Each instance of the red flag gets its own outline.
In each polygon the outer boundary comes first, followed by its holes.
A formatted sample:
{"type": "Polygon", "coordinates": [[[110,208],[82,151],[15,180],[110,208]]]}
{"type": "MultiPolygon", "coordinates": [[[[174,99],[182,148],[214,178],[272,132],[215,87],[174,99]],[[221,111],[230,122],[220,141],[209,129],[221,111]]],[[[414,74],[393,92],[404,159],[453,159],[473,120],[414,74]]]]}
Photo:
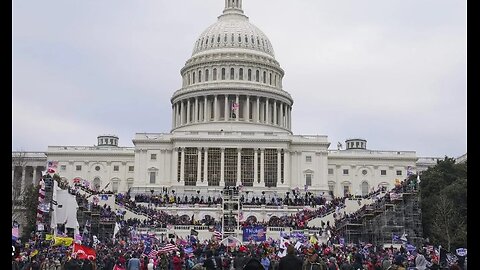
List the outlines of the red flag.
{"type": "Polygon", "coordinates": [[[94,261],[96,258],[96,253],[95,249],[82,245],[75,243],[73,245],[73,252],[77,254],[77,258],[80,259],[88,259],[92,258],[94,261]]]}

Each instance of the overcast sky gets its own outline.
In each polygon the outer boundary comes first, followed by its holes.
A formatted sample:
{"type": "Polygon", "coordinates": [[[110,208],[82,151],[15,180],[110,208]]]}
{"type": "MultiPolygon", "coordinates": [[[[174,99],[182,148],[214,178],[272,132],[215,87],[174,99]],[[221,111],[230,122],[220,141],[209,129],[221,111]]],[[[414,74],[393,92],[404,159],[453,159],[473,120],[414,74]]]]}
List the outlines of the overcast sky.
{"type": "MultiPolygon", "coordinates": [[[[466,152],[466,0],[345,0],[341,1],[311,0],[243,0],[243,8],[250,21],[264,32],[272,43],[276,58],[285,72],[283,87],[293,96],[292,129],[296,135],[327,135],[333,149],[347,138],[363,138],[368,141],[367,148],[375,150],[415,150],[418,156],[458,157],[466,152]]],[[[12,104],[12,150],[45,151],[49,145],[94,145],[99,134],[113,134],[119,135],[121,146],[133,146],[134,133],[153,132],[169,132],[171,128],[171,95],[181,87],[180,70],[191,55],[195,41],[206,28],[216,22],[224,7],[224,0],[147,0],[143,1],[109,0],[49,0],[45,1],[24,0],[13,1],[12,104]]]]}

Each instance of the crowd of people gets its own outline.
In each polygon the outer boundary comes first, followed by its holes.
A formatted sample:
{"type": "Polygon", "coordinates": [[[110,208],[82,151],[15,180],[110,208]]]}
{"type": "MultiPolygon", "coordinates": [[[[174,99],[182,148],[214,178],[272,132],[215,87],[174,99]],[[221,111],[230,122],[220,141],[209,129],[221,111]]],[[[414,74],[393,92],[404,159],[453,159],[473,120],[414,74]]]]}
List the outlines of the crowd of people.
{"type": "MultiPolygon", "coordinates": [[[[151,235],[131,236],[120,235],[114,240],[108,239],[95,245],[96,257],[88,259],[79,259],[78,254],[74,253],[70,247],[60,246],[53,246],[42,238],[35,237],[23,245],[18,244],[12,260],[12,270],[29,270],[33,269],[50,270],[135,270],[215,270],[247,269],[264,270],[291,270],[295,269],[310,270],[339,270],[414,269],[420,270],[431,269],[443,269],[439,251],[433,247],[425,246],[413,251],[409,251],[402,246],[398,249],[392,247],[386,248],[376,247],[369,244],[351,245],[334,245],[298,239],[287,239],[280,237],[277,241],[271,238],[261,243],[251,242],[243,244],[238,243],[230,244],[214,239],[201,242],[193,236],[188,240],[177,237],[162,241],[151,235]],[[164,249],[168,244],[172,248],[168,250],[164,249]]],[[[450,269],[456,269],[467,270],[465,257],[459,255],[455,260],[450,262],[450,269]]]]}
{"type": "MultiPolygon", "coordinates": [[[[124,219],[125,211],[115,212],[107,205],[101,206],[97,203],[89,202],[88,195],[82,195],[74,188],[68,187],[70,193],[75,195],[80,206],[91,211],[98,211],[102,219],[115,219],[121,228],[114,238],[83,239],[76,242],[94,248],[97,256],[87,259],[80,259],[78,253],[72,252],[72,247],[60,245],[55,246],[39,234],[33,234],[29,240],[25,242],[18,240],[12,243],[16,250],[12,253],[12,270],[176,270],[229,270],[233,269],[290,270],[298,269],[307,270],[357,270],[416,269],[441,269],[440,251],[431,246],[418,247],[414,250],[407,250],[403,246],[398,249],[377,247],[367,243],[357,244],[341,244],[335,228],[347,222],[359,222],[367,206],[350,215],[340,214],[338,210],[344,206],[346,197],[327,200],[321,196],[316,197],[311,195],[299,196],[294,193],[290,198],[288,194],[283,198],[270,201],[275,205],[284,205],[307,206],[312,203],[318,206],[312,209],[306,208],[294,214],[271,219],[267,222],[248,219],[240,224],[244,227],[256,226],[291,227],[295,229],[305,229],[309,220],[333,212],[337,213],[334,227],[327,222],[326,227],[317,228],[322,235],[322,229],[330,233],[327,243],[321,243],[315,235],[279,235],[278,239],[269,238],[261,243],[253,242],[241,243],[214,237],[209,240],[201,241],[193,235],[184,239],[175,235],[165,239],[160,239],[153,235],[137,233],[137,228],[146,226],[187,225],[208,225],[217,227],[221,224],[209,216],[202,220],[173,214],[140,204],[145,202],[159,206],[175,202],[215,204],[221,202],[221,198],[208,197],[205,201],[201,196],[184,197],[163,195],[155,197],[144,194],[135,195],[133,201],[129,193],[115,195],[116,203],[133,212],[144,214],[150,218],[142,220],[134,218],[124,219]]],[[[390,191],[396,193],[406,192],[416,188],[417,182],[405,181],[390,191]]],[[[457,259],[449,262],[450,269],[467,269],[465,257],[458,255],[457,259]]],[[[391,200],[388,192],[385,196],[379,197],[370,207],[375,207],[391,200]]],[[[268,204],[263,197],[251,199],[253,204],[268,204]]],[[[372,191],[368,196],[378,196],[381,190],[372,191]]],[[[100,193],[88,192],[92,195],[100,193]]]]}

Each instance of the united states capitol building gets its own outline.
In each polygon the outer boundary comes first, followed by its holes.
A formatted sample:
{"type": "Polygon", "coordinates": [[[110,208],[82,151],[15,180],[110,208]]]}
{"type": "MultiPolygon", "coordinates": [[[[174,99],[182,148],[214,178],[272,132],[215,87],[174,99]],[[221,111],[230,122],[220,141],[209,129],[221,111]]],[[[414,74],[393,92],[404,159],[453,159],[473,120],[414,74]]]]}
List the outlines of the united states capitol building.
{"type": "Polygon", "coordinates": [[[114,135],[98,135],[96,146],[49,146],[45,152],[13,152],[12,157],[22,157],[21,162],[12,162],[12,194],[19,193],[28,183],[37,182],[48,161],[58,161],[57,173],[72,184],[74,178],[87,179],[93,189],[107,189],[116,192],[125,192],[129,190],[134,193],[158,192],[166,188],[180,194],[193,194],[199,191],[205,195],[217,195],[226,186],[241,186],[252,194],[283,194],[294,189],[338,197],[348,194],[363,195],[380,186],[392,187],[397,179],[405,179],[408,173],[414,173],[436,163],[436,158],[418,158],[415,151],[390,151],[372,150],[368,148],[366,139],[351,138],[329,150],[331,143],[326,135],[310,136],[293,134],[291,128],[293,119],[294,99],[283,86],[284,71],[275,57],[273,45],[265,34],[249,21],[242,8],[242,0],[225,0],[225,7],[217,22],[207,28],[196,40],[191,58],[187,60],[181,71],[181,88],[173,92],[171,99],[171,129],[169,133],[136,133],[133,138],[134,147],[119,147],[120,138],[114,135]]]}

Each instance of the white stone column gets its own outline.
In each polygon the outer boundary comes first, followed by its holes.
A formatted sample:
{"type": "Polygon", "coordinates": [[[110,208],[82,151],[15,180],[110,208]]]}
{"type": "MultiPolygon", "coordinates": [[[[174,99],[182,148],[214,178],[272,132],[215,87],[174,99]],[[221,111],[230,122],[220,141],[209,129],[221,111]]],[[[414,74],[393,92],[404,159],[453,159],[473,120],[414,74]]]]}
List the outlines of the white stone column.
{"type": "Polygon", "coordinates": [[[256,148],[254,148],[254,181],[253,185],[256,186],[258,185],[258,149],[256,148]]]}
{"type": "Polygon", "coordinates": [[[36,181],[37,167],[35,166],[33,166],[33,174],[32,179],[32,183],[34,186],[36,181]]]}
{"type": "Polygon", "coordinates": [[[236,186],[240,186],[238,185],[242,184],[241,179],[241,154],[242,148],[237,148],[237,177],[236,186]]]}
{"type": "Polygon", "coordinates": [[[191,105],[190,103],[190,99],[188,99],[187,102],[187,115],[186,124],[190,124],[191,121],[190,116],[191,114],[190,109],[191,105]]]}
{"type": "Polygon", "coordinates": [[[199,122],[199,117],[200,115],[199,110],[199,106],[198,97],[195,97],[195,104],[194,117],[193,121],[196,123],[199,122]]]}
{"type": "Polygon", "coordinates": [[[292,107],[288,106],[288,129],[291,129],[292,127],[292,107]]]}
{"type": "Polygon", "coordinates": [[[182,101],[184,100],[180,101],[180,106],[181,104],[180,111],[180,125],[182,125],[186,122],[184,122],[185,116],[185,110],[184,101],[182,101]]]}
{"type": "Polygon", "coordinates": [[[277,104],[276,100],[274,100],[273,107],[273,125],[277,125],[277,121],[278,117],[277,112],[277,104]]]}
{"type": "Polygon", "coordinates": [[[280,116],[279,125],[282,127],[284,127],[284,119],[283,115],[284,113],[284,103],[281,102],[280,105],[280,116]]]}
{"type": "Polygon", "coordinates": [[[179,126],[179,106],[178,102],[176,103],[175,104],[175,127],[179,126]]]}
{"type": "Polygon", "coordinates": [[[277,184],[276,186],[282,185],[281,180],[281,149],[277,149],[277,184]]]}
{"type": "Polygon", "coordinates": [[[260,99],[257,95],[256,102],[256,122],[259,123],[260,121],[260,99]]]}
{"type": "Polygon", "coordinates": [[[265,150],[263,147],[261,150],[260,163],[260,185],[261,187],[265,187],[265,181],[264,177],[265,165],[264,158],[265,160],[265,150]]]}
{"type": "Polygon", "coordinates": [[[268,124],[269,124],[269,105],[268,98],[266,98],[265,109],[265,123],[268,124]]]}
{"type": "Polygon", "coordinates": [[[227,121],[229,120],[229,116],[228,103],[228,95],[225,95],[224,111],[224,120],[227,121]]]}
{"type": "Polygon", "coordinates": [[[208,183],[208,153],[208,148],[204,148],[204,182],[206,186],[208,183]]]}
{"type": "Polygon", "coordinates": [[[290,186],[291,184],[290,178],[291,180],[290,171],[290,154],[289,150],[285,149],[284,152],[284,181],[285,185],[290,186]]]}
{"type": "Polygon", "coordinates": [[[246,106],[247,110],[245,115],[244,113],[244,120],[245,118],[247,122],[250,122],[250,98],[248,94],[246,97],[246,106]]]}
{"type": "Polygon", "coordinates": [[[239,105],[236,105],[239,107],[237,107],[238,109],[236,111],[236,117],[235,121],[239,121],[240,115],[239,100],[239,95],[236,95],[235,103],[239,105]]]}
{"type": "Polygon", "coordinates": [[[178,182],[178,148],[174,146],[173,150],[171,162],[171,175],[173,176],[170,182],[170,186],[171,185],[178,182]]]}
{"type": "Polygon", "coordinates": [[[218,98],[216,94],[214,97],[214,109],[213,107],[214,113],[214,121],[218,121],[219,117],[218,119],[218,98]]]}
{"type": "Polygon", "coordinates": [[[25,182],[26,174],[26,166],[22,166],[22,175],[21,188],[21,192],[22,196],[23,196],[26,184],[25,182]]]}
{"type": "Polygon", "coordinates": [[[207,111],[208,97],[206,96],[204,96],[204,107],[203,118],[203,122],[206,122],[207,121],[207,117],[209,117],[209,115],[207,111]]]}
{"type": "Polygon", "coordinates": [[[221,163],[220,182],[219,186],[225,186],[224,176],[225,160],[225,148],[221,148],[221,163]]]}
{"type": "Polygon", "coordinates": [[[180,181],[183,185],[184,183],[184,176],[185,160],[185,147],[182,147],[181,150],[181,159],[180,176],[180,181]]]}
{"type": "Polygon", "coordinates": [[[172,129],[174,129],[176,125],[175,119],[176,115],[175,104],[173,104],[172,107],[172,121],[171,119],[172,123],[172,129]]]}
{"type": "Polygon", "coordinates": [[[201,159],[202,149],[203,148],[199,147],[197,149],[197,178],[196,185],[198,185],[201,181],[201,159]]]}

